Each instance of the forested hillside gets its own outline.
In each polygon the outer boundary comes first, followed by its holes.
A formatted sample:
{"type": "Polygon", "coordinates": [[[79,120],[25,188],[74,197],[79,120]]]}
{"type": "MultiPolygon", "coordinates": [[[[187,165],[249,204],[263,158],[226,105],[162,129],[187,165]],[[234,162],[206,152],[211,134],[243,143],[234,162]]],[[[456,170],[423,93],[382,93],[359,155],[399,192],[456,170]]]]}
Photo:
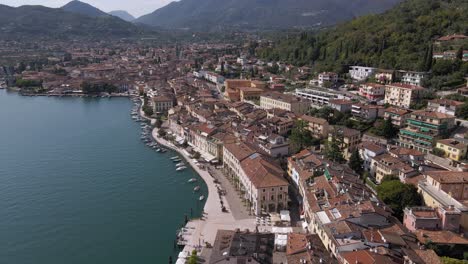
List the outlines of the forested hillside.
{"type": "Polygon", "coordinates": [[[459,61],[457,65],[433,65],[432,58],[432,42],[439,37],[450,34],[468,34],[468,0],[406,0],[390,10],[382,14],[364,16],[330,29],[316,33],[305,33],[284,38],[271,47],[265,47],[257,50],[258,55],[266,59],[284,61],[298,65],[313,65],[318,70],[331,70],[339,72],[346,72],[346,65],[364,65],[389,69],[422,70],[427,71],[435,67],[442,72],[457,73],[459,77],[468,72],[468,65],[459,61]]]}

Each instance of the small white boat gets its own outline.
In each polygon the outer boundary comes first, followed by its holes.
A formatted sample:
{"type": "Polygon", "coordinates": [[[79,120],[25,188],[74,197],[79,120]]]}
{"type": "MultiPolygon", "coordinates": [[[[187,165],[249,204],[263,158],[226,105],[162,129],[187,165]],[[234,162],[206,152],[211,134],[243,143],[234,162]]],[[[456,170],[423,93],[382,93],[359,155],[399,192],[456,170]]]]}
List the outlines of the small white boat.
{"type": "Polygon", "coordinates": [[[157,152],[161,152],[161,149],[159,148],[156,149],[157,152]]]}
{"type": "Polygon", "coordinates": [[[187,181],[190,183],[192,183],[197,181],[197,179],[196,178],[192,178],[187,181]]]}
{"type": "Polygon", "coordinates": [[[185,163],[181,162],[180,162],[176,164],[176,167],[181,167],[185,166],[185,163]]]}
{"type": "Polygon", "coordinates": [[[203,201],[205,197],[203,196],[205,195],[201,195],[199,198],[199,201],[203,201]]]}
{"type": "Polygon", "coordinates": [[[176,171],[181,171],[187,168],[184,166],[183,166],[181,167],[176,168],[176,171]]]}
{"type": "Polygon", "coordinates": [[[178,159],[180,158],[178,156],[174,156],[170,158],[171,160],[178,159]]]}
{"type": "Polygon", "coordinates": [[[194,189],[194,192],[196,192],[200,190],[200,186],[195,186],[197,187],[194,187],[193,191],[194,189]]]}

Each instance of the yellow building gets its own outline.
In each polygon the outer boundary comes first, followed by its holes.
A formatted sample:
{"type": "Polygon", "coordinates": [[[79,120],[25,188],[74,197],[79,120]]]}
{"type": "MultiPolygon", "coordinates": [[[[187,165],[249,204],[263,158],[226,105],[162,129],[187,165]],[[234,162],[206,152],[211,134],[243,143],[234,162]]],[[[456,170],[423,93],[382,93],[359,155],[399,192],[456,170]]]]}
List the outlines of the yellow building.
{"type": "Polygon", "coordinates": [[[262,92],[266,85],[264,82],[239,79],[229,79],[225,81],[225,92],[224,96],[227,100],[235,102],[237,101],[252,100],[259,100],[262,92]]]}
{"type": "Polygon", "coordinates": [[[466,158],[468,145],[455,139],[443,139],[445,140],[441,140],[437,141],[436,147],[444,151],[446,157],[450,159],[455,161],[459,161],[466,158]]]}

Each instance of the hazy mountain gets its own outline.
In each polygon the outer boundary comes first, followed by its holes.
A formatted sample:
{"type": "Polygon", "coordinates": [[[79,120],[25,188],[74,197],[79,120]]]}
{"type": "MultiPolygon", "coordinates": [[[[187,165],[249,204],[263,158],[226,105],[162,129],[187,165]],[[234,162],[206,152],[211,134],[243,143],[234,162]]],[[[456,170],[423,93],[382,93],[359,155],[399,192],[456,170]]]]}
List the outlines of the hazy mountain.
{"type": "Polygon", "coordinates": [[[130,14],[126,11],[122,10],[117,10],[109,12],[109,14],[120,18],[126,21],[130,22],[136,19],[135,18],[135,17],[130,14]]]}
{"type": "Polygon", "coordinates": [[[108,15],[100,17],[92,17],[65,11],[62,9],[49,8],[41,6],[23,6],[15,8],[4,5],[0,5],[0,37],[18,37],[22,38],[33,37],[58,37],[62,38],[73,37],[127,37],[134,36],[142,32],[140,28],[133,24],[122,20],[122,19],[108,15]]]}
{"type": "Polygon", "coordinates": [[[189,28],[201,30],[219,27],[258,28],[276,28],[309,27],[319,25],[330,25],[345,21],[364,14],[383,12],[403,0],[182,0],[178,2],[173,2],[149,14],[136,19],[135,22],[167,28],[189,28]]]}
{"type": "Polygon", "coordinates": [[[110,15],[93,6],[89,4],[76,0],[70,2],[62,7],[60,8],[62,9],[69,12],[75,13],[92,17],[103,17],[108,16],[110,15]]]}

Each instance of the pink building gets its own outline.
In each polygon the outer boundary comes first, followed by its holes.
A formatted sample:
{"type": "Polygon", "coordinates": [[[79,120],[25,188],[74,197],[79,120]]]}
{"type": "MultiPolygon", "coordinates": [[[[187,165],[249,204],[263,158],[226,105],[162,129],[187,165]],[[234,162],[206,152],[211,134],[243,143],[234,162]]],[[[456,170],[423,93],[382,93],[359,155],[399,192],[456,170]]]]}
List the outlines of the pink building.
{"type": "Polygon", "coordinates": [[[426,230],[445,230],[452,231],[457,233],[460,231],[461,211],[453,207],[443,208],[440,207],[436,209],[429,207],[412,207],[404,209],[404,216],[403,223],[407,229],[413,232],[419,229],[426,230]]]}
{"type": "Polygon", "coordinates": [[[380,84],[370,83],[365,83],[367,84],[362,84],[360,85],[359,94],[369,100],[376,101],[384,99],[385,95],[385,86],[380,84]]]}

